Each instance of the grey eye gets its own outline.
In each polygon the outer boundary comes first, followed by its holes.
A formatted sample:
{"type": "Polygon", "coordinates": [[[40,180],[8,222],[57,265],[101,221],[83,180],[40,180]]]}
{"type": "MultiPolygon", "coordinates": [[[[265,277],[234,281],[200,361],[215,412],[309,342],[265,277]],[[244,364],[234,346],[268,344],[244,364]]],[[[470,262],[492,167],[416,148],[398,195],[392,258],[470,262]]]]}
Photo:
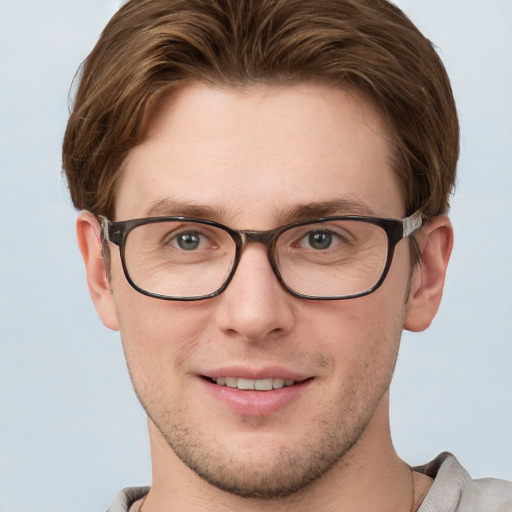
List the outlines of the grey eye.
{"type": "Polygon", "coordinates": [[[198,248],[201,242],[201,237],[199,233],[195,232],[190,232],[188,233],[183,233],[179,235],[176,241],[177,245],[182,249],[186,251],[194,250],[198,248]]]}
{"type": "Polygon", "coordinates": [[[332,233],[325,231],[321,232],[317,231],[309,234],[308,237],[308,242],[311,248],[318,250],[326,249],[330,247],[332,243],[332,233]]]}

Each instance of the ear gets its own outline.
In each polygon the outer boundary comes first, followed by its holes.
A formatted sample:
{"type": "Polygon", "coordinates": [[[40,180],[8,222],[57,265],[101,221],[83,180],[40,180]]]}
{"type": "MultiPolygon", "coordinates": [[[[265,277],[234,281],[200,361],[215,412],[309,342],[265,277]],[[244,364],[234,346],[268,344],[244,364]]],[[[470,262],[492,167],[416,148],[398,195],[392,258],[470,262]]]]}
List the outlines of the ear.
{"type": "Polygon", "coordinates": [[[430,324],[435,316],[439,307],[443,291],[446,272],[453,244],[453,229],[449,218],[443,215],[431,219],[421,228],[420,232],[416,238],[423,258],[414,270],[406,313],[404,327],[408,330],[417,332],[425,330],[430,324]]]}
{"type": "Polygon", "coordinates": [[[115,304],[102,253],[101,228],[97,220],[93,214],[89,212],[81,212],[77,220],[76,229],[78,244],[85,266],[87,276],[87,280],[91,298],[101,320],[106,327],[114,330],[118,330],[118,321],[115,304]]]}

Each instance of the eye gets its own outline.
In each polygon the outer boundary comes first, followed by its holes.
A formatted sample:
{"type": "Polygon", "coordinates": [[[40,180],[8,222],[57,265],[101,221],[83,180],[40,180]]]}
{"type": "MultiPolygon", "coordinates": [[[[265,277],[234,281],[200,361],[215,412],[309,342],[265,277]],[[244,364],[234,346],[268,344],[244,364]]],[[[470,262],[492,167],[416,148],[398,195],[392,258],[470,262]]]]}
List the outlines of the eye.
{"type": "Polygon", "coordinates": [[[298,246],[302,248],[311,249],[319,251],[330,249],[334,246],[338,246],[343,243],[343,239],[335,232],[325,229],[317,229],[306,234],[299,240],[298,246]]]}
{"type": "Polygon", "coordinates": [[[177,233],[170,235],[164,245],[167,244],[176,249],[187,251],[192,251],[209,248],[214,244],[213,240],[199,230],[181,230],[177,233]]]}
{"type": "Polygon", "coordinates": [[[190,251],[198,248],[201,244],[201,234],[197,232],[188,232],[184,233],[181,233],[173,238],[172,243],[177,246],[181,249],[186,251],[190,251]]]}
{"type": "Polygon", "coordinates": [[[333,240],[333,236],[331,232],[325,231],[315,231],[307,234],[307,242],[311,248],[318,250],[322,250],[327,249],[332,245],[333,240]]]}

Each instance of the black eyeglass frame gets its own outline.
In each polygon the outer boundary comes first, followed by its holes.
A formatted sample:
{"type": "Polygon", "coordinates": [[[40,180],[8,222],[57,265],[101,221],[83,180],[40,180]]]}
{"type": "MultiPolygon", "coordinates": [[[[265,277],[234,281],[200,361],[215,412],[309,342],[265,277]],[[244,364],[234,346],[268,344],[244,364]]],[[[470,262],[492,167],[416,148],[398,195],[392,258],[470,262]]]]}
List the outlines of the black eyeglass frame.
{"type": "Polygon", "coordinates": [[[296,222],[265,231],[245,230],[235,230],[215,221],[178,216],[141,218],[122,221],[112,221],[100,215],[102,241],[113,243],[119,247],[122,266],[124,274],[128,282],[135,290],[144,295],[163,300],[186,301],[198,301],[215,297],[225,291],[234,276],[240,261],[243,250],[248,243],[260,243],[266,246],[268,259],[272,269],[278,280],[285,290],[295,297],[311,300],[343,300],[365,296],[377,290],[383,283],[389,271],[393,258],[395,247],[399,241],[410,236],[422,226],[424,221],[423,215],[419,209],[409,217],[402,219],[395,219],[353,215],[343,216],[324,217],[296,222]],[[313,224],[339,220],[358,221],[377,225],[385,231],[388,239],[388,247],[386,263],[379,279],[374,285],[364,291],[349,295],[335,296],[311,296],[297,292],[288,286],[282,277],[278,267],[275,255],[276,241],[282,233],[294,228],[313,224]],[[130,232],[138,226],[169,221],[193,223],[211,226],[223,230],[229,234],[235,243],[235,254],[231,270],[221,286],[211,294],[187,297],[162,295],[144,290],[134,283],[128,271],[125,259],[125,252],[126,240],[130,232]]]}

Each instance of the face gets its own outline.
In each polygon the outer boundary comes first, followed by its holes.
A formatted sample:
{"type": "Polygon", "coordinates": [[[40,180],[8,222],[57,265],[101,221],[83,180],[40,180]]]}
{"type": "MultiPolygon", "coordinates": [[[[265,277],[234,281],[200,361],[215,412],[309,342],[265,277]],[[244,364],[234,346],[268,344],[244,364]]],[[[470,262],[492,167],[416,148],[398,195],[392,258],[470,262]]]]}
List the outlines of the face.
{"type": "MultiPolygon", "coordinates": [[[[346,461],[354,446],[382,442],[379,426],[384,425],[388,391],[402,330],[410,272],[408,243],[402,240],[396,248],[393,264],[384,284],[372,295],[345,301],[311,301],[295,298],[284,290],[272,272],[263,245],[250,243],[245,249],[233,281],[219,297],[197,302],[165,301],[143,296],[130,287],[122,273],[118,248],[112,245],[112,300],[116,312],[102,315],[108,326],[120,329],[131,378],[137,393],[151,421],[151,436],[165,439],[166,461],[188,472],[190,468],[211,484],[239,495],[267,497],[291,494],[346,461]],[[250,391],[219,385],[215,379],[227,377],[241,387],[255,380],[266,386],[270,381],[279,388],[268,391],[250,391]]],[[[363,214],[400,219],[404,214],[398,186],[394,179],[384,123],[374,106],[356,93],[319,85],[303,84],[292,87],[254,86],[244,89],[225,89],[189,84],[162,103],[144,141],[130,153],[117,197],[115,220],[164,215],[200,216],[239,229],[267,230],[312,215],[322,203],[338,203],[332,214],[363,214]]]]}

